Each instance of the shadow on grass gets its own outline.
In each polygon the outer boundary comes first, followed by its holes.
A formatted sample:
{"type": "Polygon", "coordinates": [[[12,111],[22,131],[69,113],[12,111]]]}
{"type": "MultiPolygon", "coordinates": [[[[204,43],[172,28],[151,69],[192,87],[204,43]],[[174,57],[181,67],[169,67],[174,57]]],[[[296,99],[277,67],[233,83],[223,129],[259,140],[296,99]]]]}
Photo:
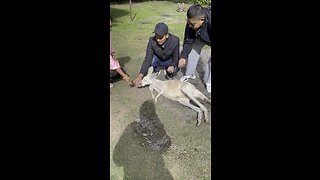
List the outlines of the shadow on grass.
{"type": "Polygon", "coordinates": [[[125,64],[130,61],[131,57],[127,56],[123,57],[117,58],[119,61],[122,67],[124,67],[125,64]]]}
{"type": "Polygon", "coordinates": [[[131,13],[129,12],[131,11],[127,10],[119,9],[111,7],[110,8],[110,16],[112,17],[113,21],[113,26],[116,26],[118,22],[117,18],[118,19],[120,17],[125,16],[131,13]]]}
{"type": "Polygon", "coordinates": [[[155,109],[154,102],[150,100],[143,103],[140,109],[140,119],[133,122],[127,126],[115,147],[113,154],[113,160],[117,166],[123,167],[125,180],[151,179],[158,180],[174,180],[169,170],[165,167],[165,163],[162,154],[170,147],[171,143],[170,137],[167,135],[163,125],[157,116],[155,109]]]}

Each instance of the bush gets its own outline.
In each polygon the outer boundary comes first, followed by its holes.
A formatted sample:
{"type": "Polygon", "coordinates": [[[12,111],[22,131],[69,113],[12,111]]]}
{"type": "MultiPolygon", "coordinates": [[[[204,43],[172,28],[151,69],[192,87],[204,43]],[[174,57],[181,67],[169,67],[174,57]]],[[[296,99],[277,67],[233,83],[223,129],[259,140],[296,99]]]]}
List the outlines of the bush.
{"type": "Polygon", "coordinates": [[[211,0],[194,0],[194,4],[198,4],[203,6],[206,5],[210,6],[211,4],[211,0]]]}

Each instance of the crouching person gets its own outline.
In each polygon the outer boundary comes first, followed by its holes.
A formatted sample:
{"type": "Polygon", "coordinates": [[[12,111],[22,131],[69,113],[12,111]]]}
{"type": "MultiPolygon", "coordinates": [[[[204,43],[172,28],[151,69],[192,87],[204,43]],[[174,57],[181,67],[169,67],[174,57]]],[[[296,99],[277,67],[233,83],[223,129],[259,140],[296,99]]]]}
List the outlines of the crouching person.
{"type": "Polygon", "coordinates": [[[134,82],[136,87],[141,87],[141,82],[143,77],[147,75],[148,69],[152,65],[155,73],[159,73],[162,68],[166,71],[166,79],[173,79],[176,75],[179,70],[178,64],[180,52],[179,49],[179,38],[176,36],[168,32],[168,26],[164,23],[158,23],[155,28],[154,33],[155,33],[154,37],[150,37],[147,47],[145,59],[140,69],[140,73],[134,82]]]}
{"type": "Polygon", "coordinates": [[[130,78],[125,71],[120,65],[117,59],[116,61],[110,54],[110,87],[114,86],[113,85],[112,83],[114,79],[122,77],[122,78],[127,84],[127,85],[131,86],[133,84],[130,78]]]}
{"type": "MultiPolygon", "coordinates": [[[[122,78],[129,86],[133,84],[132,80],[129,77],[125,71],[120,65],[119,61],[117,60],[115,56],[115,52],[112,46],[111,37],[110,40],[110,87],[114,86],[113,85],[112,83],[115,78],[119,78],[122,77],[122,78]]],[[[110,33],[112,29],[112,20],[110,17],[110,33]]]]}

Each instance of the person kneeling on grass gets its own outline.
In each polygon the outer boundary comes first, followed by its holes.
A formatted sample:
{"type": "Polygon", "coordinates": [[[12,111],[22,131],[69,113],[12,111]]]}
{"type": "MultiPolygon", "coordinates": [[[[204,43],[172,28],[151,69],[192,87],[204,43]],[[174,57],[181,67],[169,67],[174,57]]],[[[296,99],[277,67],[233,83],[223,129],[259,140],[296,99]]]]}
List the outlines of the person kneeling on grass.
{"type": "MultiPolygon", "coordinates": [[[[121,76],[124,81],[125,79],[125,81],[128,85],[132,85],[133,83],[131,79],[130,79],[128,75],[125,71],[120,65],[119,61],[116,59],[114,50],[112,47],[111,37],[110,40],[110,87],[112,87],[113,86],[111,82],[116,78],[120,76],[121,76]]],[[[110,17],[110,32],[112,29],[112,21],[110,17]]]]}
{"type": "Polygon", "coordinates": [[[160,73],[161,68],[165,69],[167,79],[172,79],[177,73],[180,69],[178,66],[178,62],[180,53],[179,48],[179,38],[176,36],[168,32],[168,26],[164,23],[158,23],[155,28],[154,33],[155,33],[154,37],[150,37],[147,47],[145,59],[141,68],[138,76],[134,82],[137,87],[141,87],[141,82],[143,77],[147,75],[148,69],[152,65],[154,69],[154,73],[160,73]]]}
{"type": "Polygon", "coordinates": [[[111,87],[114,85],[111,83],[113,80],[114,79],[120,76],[121,76],[124,81],[125,79],[125,81],[129,86],[133,84],[132,80],[130,78],[126,73],[124,69],[120,66],[119,62],[115,58],[110,55],[110,88],[111,87]]]}

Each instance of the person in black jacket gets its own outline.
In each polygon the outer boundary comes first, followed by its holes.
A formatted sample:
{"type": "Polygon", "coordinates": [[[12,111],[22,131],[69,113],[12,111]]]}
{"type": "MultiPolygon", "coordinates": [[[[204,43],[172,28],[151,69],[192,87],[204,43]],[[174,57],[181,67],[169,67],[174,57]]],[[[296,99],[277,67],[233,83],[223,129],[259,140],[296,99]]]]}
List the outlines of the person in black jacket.
{"type": "MultiPolygon", "coordinates": [[[[201,50],[205,44],[211,47],[212,38],[210,33],[211,31],[211,9],[203,7],[199,5],[192,5],[187,12],[187,22],[185,30],[185,34],[184,38],[183,49],[181,53],[181,57],[179,61],[179,68],[183,68],[186,67],[186,71],[184,76],[180,80],[185,82],[189,79],[194,79],[196,78],[194,74],[200,57],[201,50]]],[[[206,66],[205,74],[203,80],[206,86],[208,92],[211,92],[211,57],[206,66]]]]}
{"type": "Polygon", "coordinates": [[[158,73],[161,69],[161,68],[165,69],[168,79],[172,79],[177,73],[180,69],[178,66],[179,57],[180,53],[179,48],[179,41],[180,41],[178,37],[168,32],[168,27],[165,23],[161,22],[156,25],[154,32],[155,33],[154,37],[150,37],[148,43],[146,52],[146,56],[141,68],[138,76],[134,82],[137,87],[141,87],[141,82],[143,77],[147,75],[148,69],[152,65],[154,69],[154,73],[158,73]]]}

